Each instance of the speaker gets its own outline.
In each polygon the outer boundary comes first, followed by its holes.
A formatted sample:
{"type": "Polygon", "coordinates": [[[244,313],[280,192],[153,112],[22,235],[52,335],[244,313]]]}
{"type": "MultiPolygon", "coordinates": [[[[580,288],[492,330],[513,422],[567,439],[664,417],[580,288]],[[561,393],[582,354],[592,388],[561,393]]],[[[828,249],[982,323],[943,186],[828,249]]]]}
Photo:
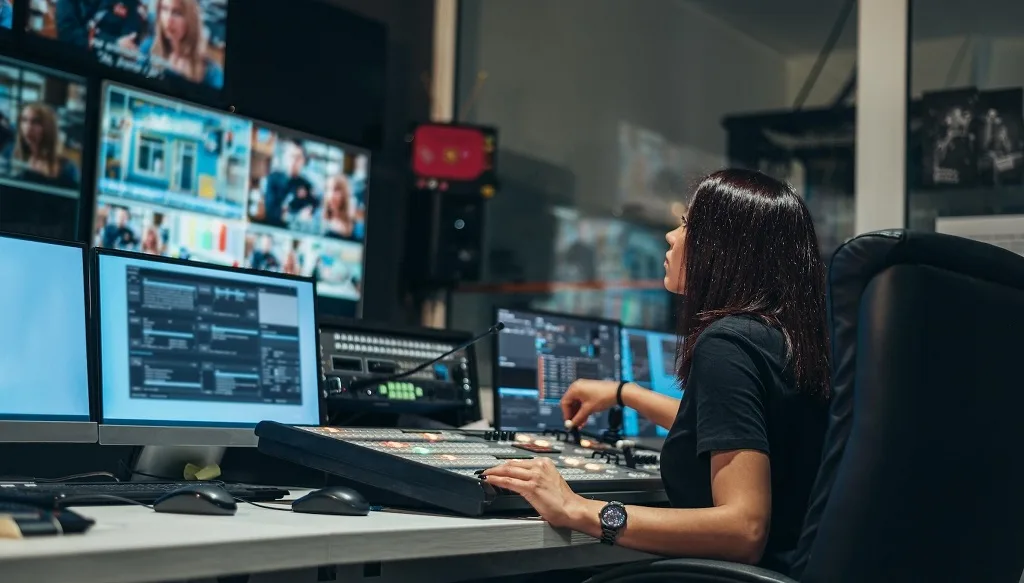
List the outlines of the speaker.
{"type": "Polygon", "coordinates": [[[480,280],[483,264],[484,225],[486,200],[477,194],[465,194],[424,190],[414,190],[410,196],[406,260],[406,272],[415,284],[441,287],[449,287],[461,282],[480,280]]]}

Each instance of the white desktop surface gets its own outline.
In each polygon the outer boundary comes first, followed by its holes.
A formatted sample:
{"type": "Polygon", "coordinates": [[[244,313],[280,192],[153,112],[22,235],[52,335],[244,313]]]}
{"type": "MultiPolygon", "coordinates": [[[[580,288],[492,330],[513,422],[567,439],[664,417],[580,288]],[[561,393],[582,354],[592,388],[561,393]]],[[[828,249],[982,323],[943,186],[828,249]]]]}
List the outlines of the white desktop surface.
{"type": "Polygon", "coordinates": [[[98,522],[87,534],[0,541],[0,577],[5,583],[38,582],[136,583],[191,579],[234,574],[276,572],[321,566],[400,562],[377,581],[408,579],[410,568],[421,576],[416,581],[451,581],[473,577],[618,563],[649,558],[645,554],[602,545],[590,537],[554,529],[538,519],[480,519],[382,511],[363,517],[325,516],[277,511],[241,504],[235,516],[205,516],[166,514],[135,506],[79,507],[74,510],[98,522]],[[500,554],[508,552],[510,559],[503,567],[500,554]],[[525,562],[520,554],[526,550],[531,558],[525,562]],[[416,560],[430,559],[417,568],[416,560]],[[431,563],[429,578],[424,570],[431,563]]]}

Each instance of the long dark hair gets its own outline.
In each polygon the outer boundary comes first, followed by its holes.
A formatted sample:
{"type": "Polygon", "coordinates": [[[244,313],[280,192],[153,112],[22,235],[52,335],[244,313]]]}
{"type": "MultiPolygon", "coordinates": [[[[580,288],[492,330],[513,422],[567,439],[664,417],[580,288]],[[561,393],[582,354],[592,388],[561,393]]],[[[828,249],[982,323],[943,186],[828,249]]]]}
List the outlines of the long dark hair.
{"type": "Polygon", "coordinates": [[[694,193],[686,218],[684,253],[685,275],[679,331],[684,338],[680,352],[678,374],[683,383],[692,363],[694,347],[701,333],[714,321],[729,315],[748,315],[780,330],[785,337],[788,362],[799,390],[827,398],[830,391],[830,355],[825,306],[825,270],[809,210],[791,186],[761,173],[747,170],[729,169],[713,173],[702,180],[694,193]]]}

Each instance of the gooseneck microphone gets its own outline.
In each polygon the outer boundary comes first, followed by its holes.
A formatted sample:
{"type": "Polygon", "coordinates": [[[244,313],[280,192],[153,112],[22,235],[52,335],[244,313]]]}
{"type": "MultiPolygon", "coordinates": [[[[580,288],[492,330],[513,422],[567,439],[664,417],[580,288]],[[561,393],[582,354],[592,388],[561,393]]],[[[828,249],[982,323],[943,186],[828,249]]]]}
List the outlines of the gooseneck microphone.
{"type": "Polygon", "coordinates": [[[347,386],[350,392],[357,391],[378,384],[399,380],[415,374],[441,361],[450,355],[465,349],[490,336],[499,332],[505,328],[505,324],[499,321],[493,325],[486,331],[442,354],[409,370],[399,373],[394,373],[387,375],[380,375],[354,380],[347,386]]]}

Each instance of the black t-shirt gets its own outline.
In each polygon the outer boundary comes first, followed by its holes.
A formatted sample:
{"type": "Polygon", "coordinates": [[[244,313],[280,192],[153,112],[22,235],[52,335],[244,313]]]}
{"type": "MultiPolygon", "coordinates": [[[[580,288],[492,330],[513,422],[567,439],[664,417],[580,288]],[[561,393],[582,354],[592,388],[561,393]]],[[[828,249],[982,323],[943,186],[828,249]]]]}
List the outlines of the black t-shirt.
{"type": "Polygon", "coordinates": [[[771,521],[767,544],[761,566],[786,573],[794,559],[792,555],[802,528],[811,489],[818,469],[827,421],[827,401],[797,392],[789,366],[784,336],[781,331],[748,316],[729,316],[712,323],[698,338],[683,398],[675,421],[664,443],[661,459],[662,478],[672,506],[680,508],[712,507],[710,452],[743,449],[762,451],[769,455],[771,471],[771,521]]]}

